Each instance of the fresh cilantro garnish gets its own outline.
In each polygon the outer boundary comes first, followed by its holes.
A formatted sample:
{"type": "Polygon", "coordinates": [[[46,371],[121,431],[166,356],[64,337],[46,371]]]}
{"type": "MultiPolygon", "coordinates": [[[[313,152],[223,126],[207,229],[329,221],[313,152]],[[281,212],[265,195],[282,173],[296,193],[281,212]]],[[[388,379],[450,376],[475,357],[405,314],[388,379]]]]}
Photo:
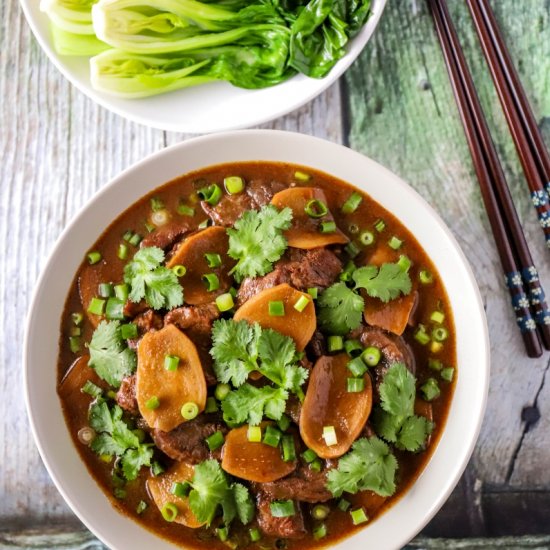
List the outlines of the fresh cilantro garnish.
{"type": "Polygon", "coordinates": [[[139,250],[124,268],[124,281],[130,285],[129,299],[133,302],[138,302],[144,298],[152,309],[172,309],[183,304],[183,290],[178,281],[177,275],[170,269],[162,265],[165,258],[164,252],[159,247],[147,247],[139,250]]]}
{"type": "Polygon", "coordinates": [[[398,449],[414,452],[420,450],[424,445],[427,437],[433,429],[433,424],[426,418],[414,415],[414,407],[416,392],[416,381],[414,375],[401,363],[394,363],[388,370],[380,386],[380,406],[374,410],[373,421],[377,433],[387,441],[395,444],[398,449]]]}
{"type": "Polygon", "coordinates": [[[395,475],[397,468],[397,461],[386,443],[376,437],[358,439],[353,445],[351,450],[340,458],[337,468],[329,471],[327,477],[327,487],[335,497],[340,497],[344,491],[354,494],[360,491],[369,490],[385,497],[393,495],[396,489],[395,480],[395,475]]]}
{"type": "Polygon", "coordinates": [[[117,321],[102,321],[93,333],[91,340],[88,346],[90,355],[89,366],[95,370],[99,377],[115,388],[119,387],[123,378],[133,373],[136,368],[136,355],[134,351],[128,348],[120,333],[120,323],[117,321]]]}
{"type": "Polygon", "coordinates": [[[129,481],[135,480],[142,466],[150,466],[153,453],[152,444],[141,443],[136,431],[129,428],[122,418],[123,411],[117,404],[110,408],[104,399],[99,399],[90,406],[89,417],[90,426],[95,430],[97,434],[90,446],[93,451],[100,455],[116,456],[120,459],[120,463],[124,477],[129,481]]]}
{"type": "Polygon", "coordinates": [[[212,333],[213,344],[210,353],[214,359],[214,370],[219,381],[223,383],[231,383],[238,389],[228,394],[222,404],[225,419],[233,423],[241,423],[247,420],[252,424],[258,424],[264,415],[278,421],[283,414],[290,390],[302,398],[303,394],[301,387],[308,375],[307,370],[298,365],[298,357],[293,339],[270,329],[263,329],[256,323],[251,325],[244,321],[225,320],[221,319],[214,322],[212,333]],[[244,383],[252,371],[258,371],[275,385],[258,388],[244,383]]]}
{"type": "Polygon", "coordinates": [[[325,290],[318,299],[318,321],[319,325],[322,330],[331,334],[336,334],[343,335],[356,328],[360,325],[365,302],[361,296],[346,286],[345,282],[338,282],[325,290]]]}
{"type": "Polygon", "coordinates": [[[410,293],[412,285],[409,273],[396,263],[385,263],[379,268],[376,266],[368,266],[359,268],[353,272],[352,277],[356,284],[355,288],[361,288],[366,290],[367,294],[371,297],[377,298],[386,303],[391,300],[396,298],[401,294],[406,295],[410,293]]]}
{"type": "Polygon", "coordinates": [[[189,482],[192,488],[189,494],[189,506],[199,522],[206,522],[209,526],[215,516],[220,505],[223,513],[223,521],[226,526],[237,516],[244,525],[248,523],[253,519],[255,507],[247,488],[239,483],[230,483],[227,476],[216,460],[210,459],[195,466],[193,479],[189,482]]]}
{"type": "Polygon", "coordinates": [[[230,257],[238,261],[232,271],[237,281],[245,277],[252,277],[264,275],[272,270],[273,263],[281,258],[288,245],[287,241],[283,235],[283,231],[289,228],[292,220],[292,211],[289,207],[279,210],[272,205],[262,206],[260,211],[251,210],[245,211],[235,223],[233,228],[226,229],[229,237],[229,246],[228,253],[230,257]]]}

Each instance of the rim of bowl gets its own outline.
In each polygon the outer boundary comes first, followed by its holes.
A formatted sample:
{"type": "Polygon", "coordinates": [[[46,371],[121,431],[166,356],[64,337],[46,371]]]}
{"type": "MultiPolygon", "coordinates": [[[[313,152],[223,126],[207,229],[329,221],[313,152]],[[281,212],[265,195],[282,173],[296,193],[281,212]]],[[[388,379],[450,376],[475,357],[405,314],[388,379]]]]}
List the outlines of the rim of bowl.
{"type": "MultiPolygon", "coordinates": [[[[455,255],[454,264],[462,270],[464,290],[473,300],[468,311],[469,326],[461,329],[456,322],[456,306],[452,306],[457,335],[457,355],[458,377],[451,405],[441,438],[417,480],[394,504],[368,527],[336,543],[333,548],[348,548],[367,533],[372,534],[386,517],[396,514],[401,508],[410,506],[409,501],[418,497],[414,488],[435,468],[436,459],[442,452],[443,444],[449,446],[452,442],[447,436],[457,401],[457,391],[465,369],[460,360],[461,347],[458,342],[458,336],[463,332],[474,333],[473,325],[477,331],[475,356],[478,362],[476,366],[479,386],[470,390],[469,424],[465,435],[467,445],[460,444],[453,455],[454,463],[444,465],[445,481],[431,491],[431,496],[424,496],[428,506],[419,520],[399,533],[392,532],[391,546],[384,546],[382,539],[377,548],[399,548],[412,539],[430,521],[447,499],[467,466],[480,432],[487,401],[490,366],[490,350],[487,322],[479,289],[468,261],[451,232],[433,208],[411,187],[394,173],[367,157],[346,147],[318,138],[298,133],[276,130],[240,130],[196,137],[160,150],[127,168],[98,191],[71,220],[57,239],[41,272],[34,290],[26,322],[23,357],[25,402],[33,436],[44,464],[56,487],[72,510],[91,532],[109,547],[120,548],[102,529],[103,525],[93,523],[82,510],[81,501],[71,497],[59,465],[51,460],[47,434],[41,433],[37,426],[39,416],[31,397],[32,387],[29,383],[31,371],[30,360],[40,303],[44,298],[46,280],[55,264],[59,262],[61,251],[70,245],[72,231],[81,224],[86,216],[129,178],[143,170],[177,154],[208,144],[211,151],[216,142],[237,144],[248,139],[257,145],[272,148],[274,139],[280,147],[287,147],[288,151],[304,151],[311,146],[314,156],[319,156],[323,149],[363,164],[389,180],[405,195],[404,200],[409,205],[411,199],[427,211],[443,237],[441,245],[448,257],[455,255]]],[[[115,208],[117,214],[101,225],[105,227],[139,198],[177,176],[161,177],[162,181],[152,180],[145,191],[136,191],[130,200],[125,199],[125,206],[115,208]]],[[[284,161],[280,152],[275,153],[276,160],[267,153],[264,159],[250,158],[245,154],[240,158],[231,151],[226,153],[234,156],[233,160],[221,160],[213,158],[212,162],[200,164],[203,168],[228,162],[265,161],[301,163],[293,159],[284,161]]],[[[319,167],[315,162],[301,162],[306,165],[354,185],[352,179],[319,167]]],[[[418,232],[411,230],[390,206],[383,204],[364,186],[357,186],[399,219],[416,237],[418,232]]],[[[172,543],[149,531],[132,519],[122,515],[126,519],[168,545],[172,543]]],[[[83,248],[80,244],[73,254],[79,254],[77,265],[81,262],[83,248]]],[[[95,486],[110,509],[111,504],[101,488],[95,486]]],[[[197,167],[173,172],[181,175],[201,168],[197,167]]],[[[63,417],[64,439],[70,437],[63,417]]],[[[442,269],[441,264],[433,260],[439,273],[442,269]]],[[[90,238],[92,245],[102,231],[90,238]]],[[[86,467],[74,448],[79,463],[86,467]]],[[[342,170],[351,169],[342,162],[342,170]]],[[[418,239],[424,250],[427,244],[418,239]]],[[[449,300],[453,305],[453,297],[448,292],[449,300]]],[[[65,300],[69,285],[63,295],[65,300]]],[[[59,322],[56,318],[56,332],[59,322]]],[[[54,387],[55,398],[59,401],[54,387]]],[[[55,376],[56,364],[53,370],[55,376]]]]}
{"type": "MultiPolygon", "coordinates": [[[[97,91],[92,87],[88,77],[88,81],[81,81],[71,70],[63,60],[66,56],[62,56],[55,51],[49,32],[42,29],[34,10],[40,10],[36,0],[19,0],[25,18],[41,48],[46,54],[48,58],[68,81],[87,97],[102,107],[122,117],[145,126],[165,131],[182,132],[196,134],[223,132],[247,128],[269,122],[300,108],[321,94],[343,74],[357,58],[363,50],[377,27],[388,0],[372,0],[371,15],[359,33],[349,42],[345,56],[339,60],[330,72],[325,78],[318,80],[319,86],[314,88],[287,105],[276,110],[269,114],[258,116],[232,124],[226,123],[211,124],[207,129],[201,128],[199,123],[186,126],[185,123],[165,121],[161,123],[157,123],[148,116],[132,112],[132,102],[140,100],[124,100],[123,106],[112,104],[121,99],[97,91]]],[[[296,79],[307,79],[305,75],[297,74],[289,80],[278,85],[284,85],[296,79]]],[[[177,90],[169,93],[180,93],[185,90],[177,90]]]]}

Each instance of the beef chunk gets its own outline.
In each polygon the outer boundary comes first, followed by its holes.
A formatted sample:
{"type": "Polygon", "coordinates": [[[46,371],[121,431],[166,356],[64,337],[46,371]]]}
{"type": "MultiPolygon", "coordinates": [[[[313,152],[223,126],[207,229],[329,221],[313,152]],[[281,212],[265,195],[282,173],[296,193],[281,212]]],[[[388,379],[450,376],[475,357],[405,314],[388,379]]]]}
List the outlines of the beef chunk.
{"type": "MultiPolygon", "coordinates": [[[[218,431],[223,433],[227,433],[227,428],[216,415],[201,414],[193,420],[181,424],[173,430],[166,432],[156,429],[152,431],[151,435],[156,446],[168,456],[173,459],[182,461],[192,464],[197,464],[211,457],[211,454],[205,440],[209,436],[218,431]]],[[[221,448],[216,454],[221,455],[221,448]]]]}
{"type": "Polygon", "coordinates": [[[165,250],[172,247],[176,242],[187,233],[194,229],[192,222],[188,221],[179,220],[168,223],[156,229],[151,233],[144,237],[140,244],[141,248],[154,246],[165,250]]]}
{"type": "Polygon", "coordinates": [[[203,201],[201,205],[214,224],[228,227],[234,225],[235,221],[239,218],[243,211],[252,209],[257,210],[270,202],[275,193],[285,188],[284,184],[277,182],[266,182],[262,180],[254,180],[247,183],[245,191],[236,195],[224,195],[218,204],[214,207],[203,201]]]}
{"type": "Polygon", "coordinates": [[[284,257],[276,263],[273,271],[263,277],[249,278],[244,279],[239,290],[237,299],[240,306],[260,291],[285,283],[289,284],[298,290],[305,291],[309,288],[325,289],[336,280],[342,269],[341,260],[330,250],[323,248],[304,250],[289,248],[284,257]]]}
{"type": "Polygon", "coordinates": [[[319,331],[315,331],[310,341],[306,347],[306,351],[308,355],[316,359],[322,356],[327,355],[327,349],[325,336],[319,331]]]}
{"type": "MultiPolygon", "coordinates": [[[[149,308],[138,314],[133,318],[132,322],[137,325],[139,338],[128,340],[128,346],[132,349],[136,349],[142,336],[148,332],[162,329],[163,323],[162,316],[149,308]]],[[[125,307],[125,309],[129,309],[127,305],[132,303],[128,302],[125,307]]],[[[139,303],[134,305],[139,306],[139,303]]]]}
{"type": "Polygon", "coordinates": [[[301,410],[302,406],[298,398],[292,393],[287,401],[285,412],[291,419],[295,424],[299,425],[301,410]]]}
{"type": "Polygon", "coordinates": [[[139,410],[136,395],[136,375],[131,375],[126,377],[122,380],[121,385],[116,395],[116,401],[121,408],[133,415],[139,415],[139,410]]]}
{"type": "Polygon", "coordinates": [[[268,536],[291,539],[299,539],[304,537],[307,533],[304,522],[303,514],[299,504],[295,502],[295,515],[281,518],[273,517],[271,513],[270,505],[273,500],[264,493],[257,493],[257,519],[260,529],[268,536]]]}

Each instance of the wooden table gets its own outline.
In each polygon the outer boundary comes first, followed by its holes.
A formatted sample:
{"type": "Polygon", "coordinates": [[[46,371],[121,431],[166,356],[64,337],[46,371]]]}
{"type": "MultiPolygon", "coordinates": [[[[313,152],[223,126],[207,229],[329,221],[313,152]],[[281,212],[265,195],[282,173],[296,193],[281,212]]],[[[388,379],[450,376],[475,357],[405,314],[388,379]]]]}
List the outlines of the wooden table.
{"type": "MultiPolygon", "coordinates": [[[[298,131],[346,144],[382,163],[411,183],[440,213],[457,238],[474,269],[484,299],[492,344],[492,373],[488,407],[481,434],[468,469],[450,500],[411,547],[420,548],[457,547],[550,548],[550,354],[536,360],[526,359],[509,304],[501,272],[440,51],[425,3],[421,0],[390,0],[379,29],[358,61],[339,82],[307,106],[264,127],[298,131]]],[[[129,122],[96,106],[62,77],[37,46],[15,0],[4,0],[1,5],[0,94],[1,113],[0,262],[0,389],[0,548],[103,548],[73,516],[47,475],[31,437],[22,398],[22,341],[25,315],[36,278],[61,230],[95,192],[122,169],[153,152],[189,136],[157,131],[129,122]]],[[[492,2],[542,129],[550,143],[550,8],[547,0],[496,0],[492,2]]],[[[451,5],[529,242],[546,288],[550,288],[550,259],[531,207],[523,176],[463,1],[451,0],[451,5]]]]}

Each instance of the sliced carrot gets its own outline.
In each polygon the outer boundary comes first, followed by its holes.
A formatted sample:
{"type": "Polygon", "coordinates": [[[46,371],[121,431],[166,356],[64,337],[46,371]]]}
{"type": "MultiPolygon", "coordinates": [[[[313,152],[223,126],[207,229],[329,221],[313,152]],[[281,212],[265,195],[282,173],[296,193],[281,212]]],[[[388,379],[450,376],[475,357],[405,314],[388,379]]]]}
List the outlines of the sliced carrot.
{"type": "Polygon", "coordinates": [[[347,354],[342,353],[334,356],[323,356],[316,363],[311,373],[308,387],[300,417],[300,434],[307,446],[312,449],[322,458],[335,458],[341,456],[347,452],[364,427],[372,409],[372,384],[368,372],[363,376],[365,383],[365,390],[356,393],[347,391],[347,378],[353,376],[347,366],[350,360],[347,354]],[[334,427],[337,441],[336,445],[327,445],[323,437],[323,429],[330,426],[334,427]]]}
{"type": "Polygon", "coordinates": [[[167,263],[167,267],[171,268],[177,265],[183,265],[187,271],[180,281],[184,287],[185,302],[192,305],[203,304],[214,301],[216,297],[228,290],[232,284],[232,277],[228,274],[236,262],[227,255],[228,247],[228,238],[225,228],[218,226],[212,226],[196,233],[185,239],[167,263]],[[202,278],[205,274],[214,273],[219,279],[219,288],[214,291],[208,291],[205,283],[202,278]],[[221,266],[212,268],[208,265],[205,254],[219,254],[221,259],[221,266]]]}
{"type": "Polygon", "coordinates": [[[291,208],[293,215],[292,225],[284,234],[290,246],[303,249],[310,249],[335,244],[344,244],[350,241],[337,227],[333,233],[321,233],[321,222],[333,222],[334,218],[329,210],[326,215],[319,218],[315,218],[308,215],[305,210],[307,204],[314,199],[321,201],[324,205],[328,204],[325,194],[321,189],[306,187],[295,187],[286,189],[275,194],[272,199],[272,204],[281,209],[287,207],[291,208]]]}
{"type": "MultiPolygon", "coordinates": [[[[260,442],[249,442],[248,437],[248,425],[232,430],[227,434],[222,455],[222,469],[234,476],[250,481],[262,483],[274,481],[290,474],[296,467],[296,460],[287,462],[283,461],[280,448],[271,446],[260,442]]],[[[274,424],[270,422],[264,422],[260,425],[263,434],[267,426],[274,424]]]]}
{"type": "Polygon", "coordinates": [[[147,482],[147,488],[159,510],[168,504],[172,504],[176,506],[178,510],[174,522],[193,529],[201,527],[205,523],[200,523],[190,509],[188,498],[181,498],[171,493],[172,486],[176,483],[182,483],[192,479],[194,472],[194,467],[184,462],[175,462],[166,472],[158,476],[150,477],[147,482]]]}
{"type": "Polygon", "coordinates": [[[170,431],[185,421],[181,414],[181,408],[185,403],[192,402],[198,406],[200,412],[204,410],[206,399],[206,384],[200,360],[195,346],[189,338],[173,325],[168,325],[159,331],[146,333],[138,346],[138,361],[136,383],[136,395],[139,409],[141,414],[149,426],[164,431],[170,431]],[[165,359],[167,355],[176,356],[180,359],[178,366],[175,371],[165,370],[165,359]],[[158,398],[159,406],[153,409],[147,406],[147,402],[154,397],[158,398]]]}
{"type": "Polygon", "coordinates": [[[363,291],[364,302],[365,300],[364,319],[370,325],[377,326],[388,331],[401,336],[406,328],[417,299],[417,292],[412,292],[406,296],[402,296],[387,303],[384,303],[377,299],[368,296],[363,291]]]}
{"type": "Polygon", "coordinates": [[[245,320],[251,323],[258,322],[262,328],[270,328],[293,339],[298,351],[302,351],[310,340],[316,328],[316,317],[314,304],[310,295],[297,290],[284,283],[277,286],[263,290],[244,303],[235,313],[234,320],[245,320]],[[284,307],[284,316],[269,315],[269,302],[278,302],[283,301],[284,307]],[[309,302],[302,311],[298,311],[295,306],[302,297],[309,302]]]}

